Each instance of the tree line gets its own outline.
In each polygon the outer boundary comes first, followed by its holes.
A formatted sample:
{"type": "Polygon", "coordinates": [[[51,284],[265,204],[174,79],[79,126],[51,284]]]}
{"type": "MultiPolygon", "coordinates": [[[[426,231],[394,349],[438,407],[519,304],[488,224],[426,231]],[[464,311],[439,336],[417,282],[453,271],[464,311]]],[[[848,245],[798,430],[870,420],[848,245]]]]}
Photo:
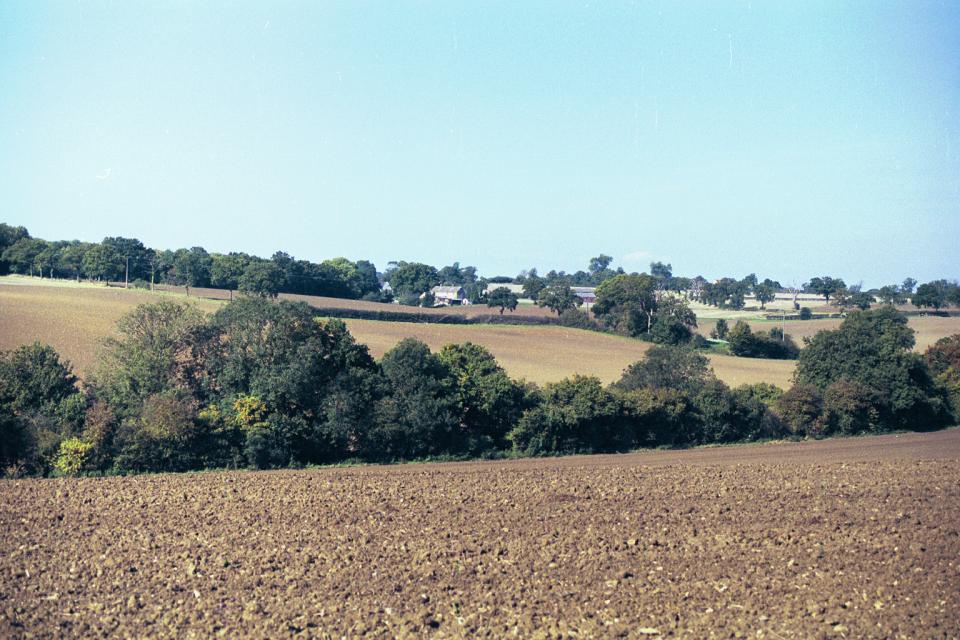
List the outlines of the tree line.
{"type": "MultiPolygon", "coordinates": [[[[704,355],[685,346],[655,345],[615,383],[605,386],[595,377],[578,376],[542,386],[511,379],[488,350],[470,343],[448,345],[435,353],[416,339],[403,340],[377,361],[350,335],[342,321],[319,318],[306,304],[246,297],[227,304],[208,317],[188,305],[167,301],[139,306],[119,321],[115,337],[105,342],[98,365],[82,384],[51,347],[35,343],[0,355],[0,460],[8,475],[37,474],[122,473],[220,468],[275,468],[354,461],[382,462],[439,457],[463,458],[623,451],[646,446],[687,446],[789,436],[812,437],[903,429],[934,429],[953,422],[960,407],[960,335],[939,341],[922,356],[911,351],[914,336],[903,315],[891,308],[853,312],[837,330],[819,332],[799,356],[795,385],[786,392],[765,383],[732,388],[715,378],[704,355]]],[[[641,308],[636,321],[649,325],[641,308]]]]}
{"type": "MultiPolygon", "coordinates": [[[[917,286],[915,279],[908,278],[902,283],[864,292],[859,285],[847,286],[842,279],[828,276],[813,277],[800,288],[790,288],[768,278],[761,281],[754,273],[740,279],[725,277],[711,282],[702,276],[691,278],[674,276],[671,263],[651,262],[649,274],[627,273],[621,268],[612,269],[613,257],[602,254],[591,259],[586,270],[569,273],[553,270],[541,277],[535,267],[513,276],[481,277],[474,266],[463,267],[457,262],[441,268],[418,262],[393,261],[380,273],[372,262],[339,257],[315,263],[278,251],[268,259],[240,252],[212,253],[199,246],[164,251],[147,247],[136,238],[108,237],[99,243],[72,241],[50,241],[31,237],[26,228],[0,223],[0,274],[13,273],[51,277],[130,282],[137,286],[164,284],[189,287],[209,287],[270,297],[286,293],[388,302],[393,301],[415,306],[433,306],[432,288],[438,285],[462,286],[469,302],[514,310],[519,296],[505,289],[497,289],[496,284],[517,284],[523,286],[523,296],[561,315],[582,303],[571,287],[598,287],[623,275],[650,277],[660,299],[667,293],[721,308],[742,309],[751,295],[764,308],[778,293],[802,291],[819,295],[843,308],[869,308],[877,299],[886,304],[903,304],[910,300],[916,307],[937,309],[960,304],[960,286],[943,278],[917,286]],[[491,298],[487,292],[498,292],[491,298]]],[[[579,314],[572,314],[571,322],[583,323],[579,314]]]]}

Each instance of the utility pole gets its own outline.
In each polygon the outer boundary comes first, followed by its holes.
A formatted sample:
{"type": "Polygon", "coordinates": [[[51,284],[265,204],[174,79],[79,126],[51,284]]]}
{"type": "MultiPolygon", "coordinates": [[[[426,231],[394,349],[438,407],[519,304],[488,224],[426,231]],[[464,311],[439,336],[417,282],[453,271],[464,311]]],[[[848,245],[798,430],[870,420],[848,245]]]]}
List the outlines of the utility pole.
{"type": "Polygon", "coordinates": [[[125,280],[125,289],[129,289],[129,256],[126,256],[125,280]]]}

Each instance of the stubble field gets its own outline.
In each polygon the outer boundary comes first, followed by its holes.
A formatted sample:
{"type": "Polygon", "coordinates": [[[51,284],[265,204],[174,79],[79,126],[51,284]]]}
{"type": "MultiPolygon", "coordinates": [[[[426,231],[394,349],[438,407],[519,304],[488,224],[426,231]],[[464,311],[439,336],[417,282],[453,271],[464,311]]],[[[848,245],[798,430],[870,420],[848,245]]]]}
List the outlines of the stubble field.
{"type": "Polygon", "coordinates": [[[801,443],[552,459],[269,472],[231,472],[96,479],[16,480],[0,484],[0,637],[356,637],[557,637],[948,638],[960,634],[960,429],[943,432],[801,443]]]}
{"type": "MultiPolygon", "coordinates": [[[[346,324],[358,341],[369,346],[371,353],[377,358],[405,337],[419,338],[436,351],[446,344],[470,341],[488,347],[511,376],[539,383],[554,382],[577,373],[598,376],[605,384],[617,380],[628,365],[642,358],[650,344],[618,336],[554,326],[481,325],[436,324],[347,319],[346,324]]],[[[89,373],[96,360],[98,345],[112,330],[118,318],[139,304],[165,298],[197,304],[204,312],[212,312],[224,302],[178,294],[86,286],[68,286],[59,283],[46,286],[0,284],[0,349],[8,349],[37,340],[50,344],[73,363],[80,374],[89,373]]],[[[740,358],[711,353],[711,364],[717,376],[732,386],[749,383],[766,382],[785,388],[790,386],[795,363],[788,361],[740,358]]],[[[921,351],[941,337],[960,332],[960,317],[926,317],[910,317],[909,323],[917,332],[917,349],[921,351]]],[[[841,320],[788,321],[786,331],[798,340],[819,330],[836,328],[841,320]]],[[[751,320],[754,330],[767,331],[778,323],[751,320]]],[[[708,319],[700,321],[700,331],[707,335],[716,322],[708,319]]],[[[335,299],[299,297],[312,304],[322,306],[335,299]]],[[[336,301],[348,305],[378,305],[360,301],[336,301]]],[[[379,305],[396,310],[398,305],[379,305]]]]}
{"type": "MultiPolygon", "coordinates": [[[[470,341],[488,347],[511,376],[539,383],[553,382],[574,374],[596,375],[606,382],[617,380],[628,365],[642,358],[650,344],[618,336],[554,326],[481,325],[453,325],[347,319],[346,324],[358,342],[368,345],[372,355],[379,357],[403,338],[414,337],[423,340],[435,351],[446,344],[470,341]]],[[[96,287],[0,286],[0,349],[9,349],[38,340],[52,345],[73,364],[81,375],[89,373],[95,364],[98,346],[112,331],[117,320],[137,305],[166,298],[197,304],[204,312],[212,312],[224,303],[205,299],[187,298],[178,294],[96,287]]],[[[711,358],[716,375],[732,385],[765,381],[784,387],[789,387],[793,362],[748,359],[717,355],[711,358]]]]}

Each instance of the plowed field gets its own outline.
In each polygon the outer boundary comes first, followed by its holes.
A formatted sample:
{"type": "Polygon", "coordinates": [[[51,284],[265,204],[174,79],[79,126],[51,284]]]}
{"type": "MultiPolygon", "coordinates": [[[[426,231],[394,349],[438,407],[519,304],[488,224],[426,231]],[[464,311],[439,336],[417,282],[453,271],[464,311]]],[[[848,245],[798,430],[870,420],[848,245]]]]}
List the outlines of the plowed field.
{"type": "Polygon", "coordinates": [[[21,480],[0,482],[0,637],[351,637],[364,634],[386,637],[736,637],[773,638],[958,637],[960,628],[960,429],[945,432],[803,443],[554,459],[271,472],[233,472],[98,479],[21,480]]]}

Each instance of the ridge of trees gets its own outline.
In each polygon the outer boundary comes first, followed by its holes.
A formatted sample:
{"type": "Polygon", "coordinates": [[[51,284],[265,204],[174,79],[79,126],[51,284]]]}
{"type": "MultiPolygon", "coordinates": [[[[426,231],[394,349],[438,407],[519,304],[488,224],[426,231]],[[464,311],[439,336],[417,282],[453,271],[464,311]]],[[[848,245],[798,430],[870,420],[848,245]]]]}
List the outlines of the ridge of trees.
{"type": "Polygon", "coordinates": [[[903,315],[892,308],[852,312],[836,330],[819,332],[801,353],[794,386],[785,392],[766,383],[731,388],[715,377],[703,355],[685,346],[655,345],[616,382],[605,387],[597,377],[577,376],[541,387],[510,378],[487,349],[470,343],[448,345],[435,353],[416,339],[403,340],[377,361],[351,336],[342,321],[321,318],[305,304],[250,296],[231,302],[207,318],[188,305],[167,301],[139,306],[121,319],[92,376],[80,387],[70,368],[51,347],[33,343],[0,355],[0,464],[7,475],[112,473],[246,467],[275,468],[358,460],[377,462],[444,456],[479,457],[620,451],[647,446],[686,446],[792,436],[808,437],[942,427],[956,420],[960,407],[960,335],[938,341],[923,356],[910,352],[915,338],[903,315]]]}
{"type": "MultiPolygon", "coordinates": [[[[702,276],[691,278],[673,275],[672,264],[652,261],[649,274],[627,273],[621,268],[612,269],[613,257],[602,254],[591,259],[586,270],[569,273],[553,270],[541,277],[535,267],[514,276],[481,277],[474,266],[461,267],[459,262],[440,268],[417,262],[390,262],[381,274],[369,260],[351,261],[341,256],[315,263],[278,251],[268,259],[240,252],[211,253],[198,246],[169,250],[151,249],[135,238],[108,237],[99,243],[75,241],[48,241],[30,236],[27,228],[0,223],[0,275],[10,273],[106,281],[128,281],[140,287],[156,283],[188,287],[213,287],[271,298],[286,293],[388,302],[395,300],[410,305],[430,305],[429,289],[437,285],[462,286],[471,303],[487,303],[484,292],[494,284],[522,284],[524,296],[560,314],[579,305],[569,287],[598,287],[622,276],[650,278],[641,288],[653,290],[659,302],[669,294],[721,308],[742,309],[751,295],[763,309],[779,293],[815,293],[845,309],[868,309],[878,300],[885,305],[912,302],[917,308],[938,310],[951,306],[960,306],[960,286],[944,278],[920,285],[911,277],[896,285],[888,285],[869,291],[830,276],[815,276],[800,287],[784,287],[780,282],[750,274],[741,279],[724,277],[711,282],[702,276]]],[[[637,334],[637,329],[624,325],[623,331],[637,334]]],[[[631,322],[623,314],[615,322],[631,322]]]]}

